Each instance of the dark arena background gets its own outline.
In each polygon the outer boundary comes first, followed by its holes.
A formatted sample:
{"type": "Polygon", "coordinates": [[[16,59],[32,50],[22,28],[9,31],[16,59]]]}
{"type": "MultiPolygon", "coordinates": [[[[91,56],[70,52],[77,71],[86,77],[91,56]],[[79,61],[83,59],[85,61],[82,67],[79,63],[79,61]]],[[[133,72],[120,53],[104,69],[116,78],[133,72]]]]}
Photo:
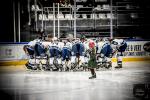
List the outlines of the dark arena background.
{"type": "Polygon", "coordinates": [[[0,61],[0,98],[6,100],[149,100],[150,98],[150,13],[150,0],[2,0],[0,8],[0,61]],[[119,50],[115,51],[112,55],[106,58],[111,59],[108,63],[103,61],[103,57],[101,56],[102,61],[98,60],[99,53],[96,52],[96,63],[98,67],[94,68],[96,77],[89,79],[91,75],[90,69],[87,67],[89,63],[84,60],[89,57],[86,48],[82,56],[79,51],[78,53],[73,53],[73,44],[79,42],[85,46],[92,41],[95,43],[95,48],[99,46],[99,41],[104,42],[110,42],[106,44],[114,49],[113,45],[118,45],[111,42],[116,39],[126,41],[127,46],[122,55],[121,51],[121,68],[119,65],[119,50]],[[57,42],[56,44],[62,43],[67,44],[69,40],[70,46],[71,44],[70,58],[63,60],[63,48],[65,45],[61,48],[61,54],[57,57],[54,51],[51,55],[50,47],[57,42]],[[34,54],[30,56],[29,51],[27,54],[26,48],[31,46],[31,44],[36,39],[40,39],[43,43],[40,49],[44,48],[44,56],[37,53],[36,46],[32,47],[34,54]],[[85,43],[81,43],[83,38],[85,43]],[[75,63],[71,60],[75,58],[75,63]],[[54,53],[54,57],[50,56],[54,53]],[[72,56],[76,54],[79,55],[72,56]]]}

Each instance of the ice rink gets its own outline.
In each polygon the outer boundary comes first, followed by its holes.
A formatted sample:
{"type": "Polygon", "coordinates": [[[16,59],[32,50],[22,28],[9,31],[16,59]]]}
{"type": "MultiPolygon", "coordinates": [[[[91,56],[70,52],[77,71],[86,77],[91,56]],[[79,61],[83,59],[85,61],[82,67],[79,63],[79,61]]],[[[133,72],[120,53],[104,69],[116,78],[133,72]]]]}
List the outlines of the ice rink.
{"type": "Polygon", "coordinates": [[[0,79],[1,82],[0,89],[3,93],[10,94],[13,100],[141,100],[133,96],[133,85],[136,84],[146,84],[150,83],[150,80],[148,80],[150,77],[150,62],[142,61],[140,62],[129,62],[123,63],[123,68],[121,69],[116,69],[104,70],[96,71],[97,75],[97,79],[88,79],[89,75],[90,77],[90,72],[86,71],[82,72],[60,72],[38,71],[33,71],[25,70],[24,66],[11,66],[9,67],[5,66],[1,66],[1,70],[0,79]]]}

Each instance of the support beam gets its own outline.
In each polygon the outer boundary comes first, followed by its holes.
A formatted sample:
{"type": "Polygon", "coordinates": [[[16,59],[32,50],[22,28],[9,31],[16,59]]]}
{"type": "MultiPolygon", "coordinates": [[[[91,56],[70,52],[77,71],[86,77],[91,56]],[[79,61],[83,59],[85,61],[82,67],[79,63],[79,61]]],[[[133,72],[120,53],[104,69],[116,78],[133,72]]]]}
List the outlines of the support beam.
{"type": "Polygon", "coordinates": [[[15,10],[15,1],[13,1],[13,19],[14,31],[14,42],[16,42],[16,23],[15,20],[16,22],[15,17],[16,17],[15,10]]]}
{"type": "Polygon", "coordinates": [[[53,37],[57,36],[55,34],[55,3],[53,3],[53,37]]]}
{"type": "Polygon", "coordinates": [[[38,31],[37,26],[37,0],[34,0],[35,12],[34,11],[35,15],[35,30],[38,31]]]}
{"type": "Polygon", "coordinates": [[[18,0],[18,42],[20,42],[20,2],[18,0]]]}
{"type": "Polygon", "coordinates": [[[76,40],[76,0],[74,0],[74,37],[76,40]]]}
{"type": "Polygon", "coordinates": [[[31,25],[31,20],[30,7],[30,0],[28,0],[28,14],[29,12],[28,19],[29,17],[28,25],[31,25]]]}
{"type": "Polygon", "coordinates": [[[43,13],[43,7],[42,9],[42,26],[41,30],[43,33],[44,27],[44,23],[43,22],[44,18],[43,13]]]}
{"type": "Polygon", "coordinates": [[[113,15],[113,9],[112,5],[113,7],[112,2],[114,1],[110,0],[110,10],[111,14],[110,23],[110,38],[113,39],[113,17],[112,19],[113,15]]]}
{"type": "Polygon", "coordinates": [[[59,14],[59,2],[58,4],[58,13],[57,18],[58,16],[57,20],[58,18],[58,34],[57,32],[58,36],[57,38],[61,37],[60,36],[60,27],[59,14]]]}

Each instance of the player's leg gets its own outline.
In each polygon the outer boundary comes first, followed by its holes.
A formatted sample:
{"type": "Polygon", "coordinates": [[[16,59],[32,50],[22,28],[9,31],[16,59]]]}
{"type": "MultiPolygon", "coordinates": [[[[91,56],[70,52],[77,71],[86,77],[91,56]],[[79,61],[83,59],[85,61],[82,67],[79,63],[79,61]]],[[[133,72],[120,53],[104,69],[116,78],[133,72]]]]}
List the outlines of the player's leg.
{"type": "Polygon", "coordinates": [[[106,68],[110,69],[108,68],[112,67],[111,57],[110,59],[110,57],[106,57],[107,67],[106,68]]]}
{"type": "Polygon", "coordinates": [[[118,64],[117,68],[122,68],[123,53],[125,52],[125,51],[127,47],[127,43],[126,43],[120,47],[117,53],[117,64],[118,64]]]}
{"type": "Polygon", "coordinates": [[[111,66],[112,68],[112,62],[111,61],[112,55],[112,51],[113,51],[110,45],[107,45],[107,53],[105,54],[106,58],[107,66],[108,70],[111,66]]]}
{"type": "Polygon", "coordinates": [[[117,66],[114,68],[122,68],[122,60],[123,56],[122,58],[122,52],[117,52],[117,66]]]}
{"type": "Polygon", "coordinates": [[[35,59],[34,55],[35,51],[34,53],[34,48],[33,48],[29,46],[26,48],[27,54],[29,57],[29,59],[27,63],[25,64],[28,69],[36,69],[36,66],[35,65],[37,61],[35,59]]]}

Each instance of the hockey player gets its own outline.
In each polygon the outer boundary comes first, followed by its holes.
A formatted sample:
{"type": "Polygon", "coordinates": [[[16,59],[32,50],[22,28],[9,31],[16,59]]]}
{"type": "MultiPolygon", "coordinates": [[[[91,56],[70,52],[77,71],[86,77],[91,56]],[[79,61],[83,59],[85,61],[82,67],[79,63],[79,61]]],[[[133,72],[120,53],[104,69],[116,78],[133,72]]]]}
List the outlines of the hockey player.
{"type": "Polygon", "coordinates": [[[79,70],[80,66],[81,68],[82,61],[80,60],[84,60],[82,58],[84,57],[84,53],[85,49],[83,43],[79,40],[76,39],[72,46],[72,56],[71,60],[72,64],[72,69],[74,69],[77,65],[79,70]]]}
{"type": "Polygon", "coordinates": [[[48,35],[47,38],[47,40],[45,41],[42,40],[41,37],[37,39],[35,39],[32,41],[31,41],[26,45],[24,45],[23,49],[27,55],[31,55],[28,53],[31,53],[33,55],[35,44],[40,42],[44,47],[45,48],[46,48],[51,44],[52,40],[52,36],[50,35],[48,35]]]}
{"type": "Polygon", "coordinates": [[[72,45],[69,39],[66,39],[68,40],[64,42],[64,45],[62,49],[62,60],[63,68],[66,70],[70,70],[71,68],[71,64],[70,59],[71,61],[71,55],[72,45]]]}
{"type": "Polygon", "coordinates": [[[71,42],[68,40],[64,43],[64,45],[62,49],[62,56],[63,60],[62,58],[63,62],[65,60],[69,60],[71,56],[71,52],[72,46],[71,42]]]}
{"type": "Polygon", "coordinates": [[[36,39],[32,41],[31,41],[26,45],[23,46],[23,51],[24,49],[25,55],[26,53],[29,58],[29,60],[25,65],[28,69],[32,69],[33,67],[34,62],[35,63],[34,57],[35,53],[35,48],[34,48],[36,44],[36,43],[41,41],[41,39],[36,39]]]}
{"type": "Polygon", "coordinates": [[[61,48],[59,46],[59,42],[57,38],[55,36],[52,40],[52,43],[50,47],[49,45],[50,57],[50,62],[52,65],[52,61],[55,66],[57,68],[53,70],[55,71],[58,71],[59,70],[59,66],[58,65],[60,64],[61,60],[60,61],[61,55],[61,48]]]}
{"type": "Polygon", "coordinates": [[[97,55],[98,63],[100,63],[101,66],[105,66],[107,68],[111,67],[111,61],[112,53],[112,49],[110,43],[108,39],[104,38],[103,40],[98,42],[97,45],[97,51],[98,57],[97,55]]]}
{"type": "Polygon", "coordinates": [[[84,55],[80,57],[81,63],[81,67],[83,67],[83,70],[86,71],[87,69],[88,62],[89,58],[89,51],[88,53],[89,47],[89,40],[88,42],[86,38],[83,34],[80,39],[80,41],[84,48],[83,54],[84,55]]]}
{"type": "Polygon", "coordinates": [[[125,40],[123,39],[115,39],[111,41],[111,45],[113,49],[113,54],[117,53],[117,66],[114,68],[122,68],[122,58],[123,54],[125,51],[127,47],[127,44],[125,40]]]}
{"type": "Polygon", "coordinates": [[[52,43],[50,47],[50,56],[52,57],[56,56],[58,58],[60,56],[60,52],[61,50],[58,44],[59,42],[57,38],[55,36],[52,40],[52,43]]]}

